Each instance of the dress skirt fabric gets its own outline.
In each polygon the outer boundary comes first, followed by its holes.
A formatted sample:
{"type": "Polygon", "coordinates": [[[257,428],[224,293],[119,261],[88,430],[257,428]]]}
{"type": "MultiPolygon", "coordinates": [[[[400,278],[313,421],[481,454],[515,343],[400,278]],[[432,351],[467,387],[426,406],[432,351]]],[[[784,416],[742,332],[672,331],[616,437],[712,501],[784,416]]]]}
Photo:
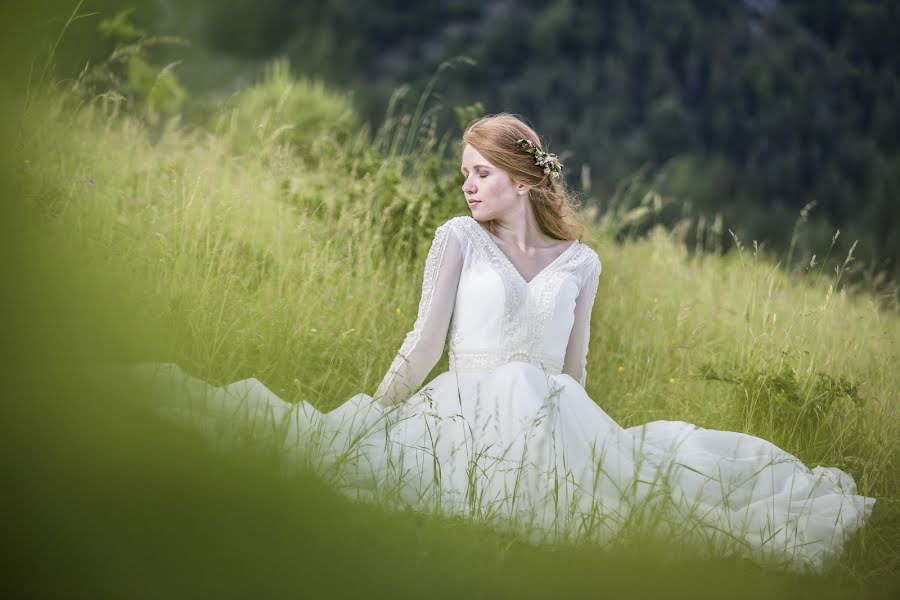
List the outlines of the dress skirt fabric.
{"type": "Polygon", "coordinates": [[[218,444],[235,444],[249,436],[255,444],[277,449],[286,468],[314,468],[352,498],[379,501],[391,506],[467,518],[513,532],[534,543],[607,542],[647,532],[684,542],[705,555],[740,555],[797,569],[819,571],[839,557],[847,540],[871,512],[875,500],[858,495],[853,478],[837,468],[807,468],[800,460],[766,441],[744,433],[710,430],[677,421],[657,421],[625,429],[608,416],[570,376],[548,374],[526,362],[511,362],[486,372],[443,371],[402,405],[386,408],[366,394],[357,394],[331,412],[321,413],[308,403],[285,403],[255,378],[218,388],[186,374],[174,365],[142,365],[138,371],[151,378],[165,402],[164,414],[206,431],[218,444]]]}

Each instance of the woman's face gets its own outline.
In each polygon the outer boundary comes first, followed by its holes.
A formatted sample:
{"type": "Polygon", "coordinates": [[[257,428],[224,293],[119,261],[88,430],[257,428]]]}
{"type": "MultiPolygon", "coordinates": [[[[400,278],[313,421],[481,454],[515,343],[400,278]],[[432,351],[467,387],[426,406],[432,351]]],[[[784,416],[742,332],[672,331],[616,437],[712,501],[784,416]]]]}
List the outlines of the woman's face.
{"type": "Polygon", "coordinates": [[[479,221],[485,221],[501,217],[518,206],[521,201],[527,198],[524,194],[526,188],[513,182],[505,171],[491,164],[472,145],[466,144],[462,156],[461,171],[465,179],[462,188],[473,218],[479,221]]]}

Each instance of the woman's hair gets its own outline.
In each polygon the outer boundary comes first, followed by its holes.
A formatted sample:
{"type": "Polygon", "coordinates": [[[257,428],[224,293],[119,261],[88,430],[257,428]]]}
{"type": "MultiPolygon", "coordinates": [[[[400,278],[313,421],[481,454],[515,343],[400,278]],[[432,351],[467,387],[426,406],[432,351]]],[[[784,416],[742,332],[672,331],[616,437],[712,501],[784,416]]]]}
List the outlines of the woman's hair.
{"type": "MultiPolygon", "coordinates": [[[[582,239],[584,228],[577,219],[578,202],[564,186],[562,179],[544,173],[542,167],[535,164],[534,157],[516,144],[518,139],[528,139],[542,150],[547,151],[537,133],[516,116],[506,112],[482,117],[470,123],[463,134],[462,148],[469,144],[490,162],[507,173],[514,183],[530,187],[529,196],[538,226],[546,234],[556,239],[582,239]]],[[[494,232],[494,224],[492,220],[487,222],[488,229],[494,232]]]]}

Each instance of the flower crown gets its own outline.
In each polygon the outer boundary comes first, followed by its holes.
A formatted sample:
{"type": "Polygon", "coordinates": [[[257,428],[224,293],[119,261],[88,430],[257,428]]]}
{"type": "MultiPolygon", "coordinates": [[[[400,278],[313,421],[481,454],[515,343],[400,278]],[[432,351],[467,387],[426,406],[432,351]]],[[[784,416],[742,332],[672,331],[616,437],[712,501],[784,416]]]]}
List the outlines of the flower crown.
{"type": "Polygon", "coordinates": [[[559,178],[563,164],[558,159],[557,155],[552,153],[548,153],[541,150],[528,139],[517,139],[516,145],[535,157],[535,165],[541,166],[545,175],[550,175],[554,178],[559,178]]]}

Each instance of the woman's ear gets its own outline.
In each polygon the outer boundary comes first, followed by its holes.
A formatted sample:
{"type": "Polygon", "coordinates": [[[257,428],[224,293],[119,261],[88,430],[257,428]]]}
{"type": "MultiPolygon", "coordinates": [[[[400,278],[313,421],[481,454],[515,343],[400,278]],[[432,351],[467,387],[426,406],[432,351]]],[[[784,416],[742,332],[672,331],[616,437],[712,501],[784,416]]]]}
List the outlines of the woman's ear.
{"type": "Polygon", "coordinates": [[[527,194],[527,193],[530,189],[530,187],[526,186],[523,184],[519,184],[517,187],[517,194],[520,195],[527,194]]]}

